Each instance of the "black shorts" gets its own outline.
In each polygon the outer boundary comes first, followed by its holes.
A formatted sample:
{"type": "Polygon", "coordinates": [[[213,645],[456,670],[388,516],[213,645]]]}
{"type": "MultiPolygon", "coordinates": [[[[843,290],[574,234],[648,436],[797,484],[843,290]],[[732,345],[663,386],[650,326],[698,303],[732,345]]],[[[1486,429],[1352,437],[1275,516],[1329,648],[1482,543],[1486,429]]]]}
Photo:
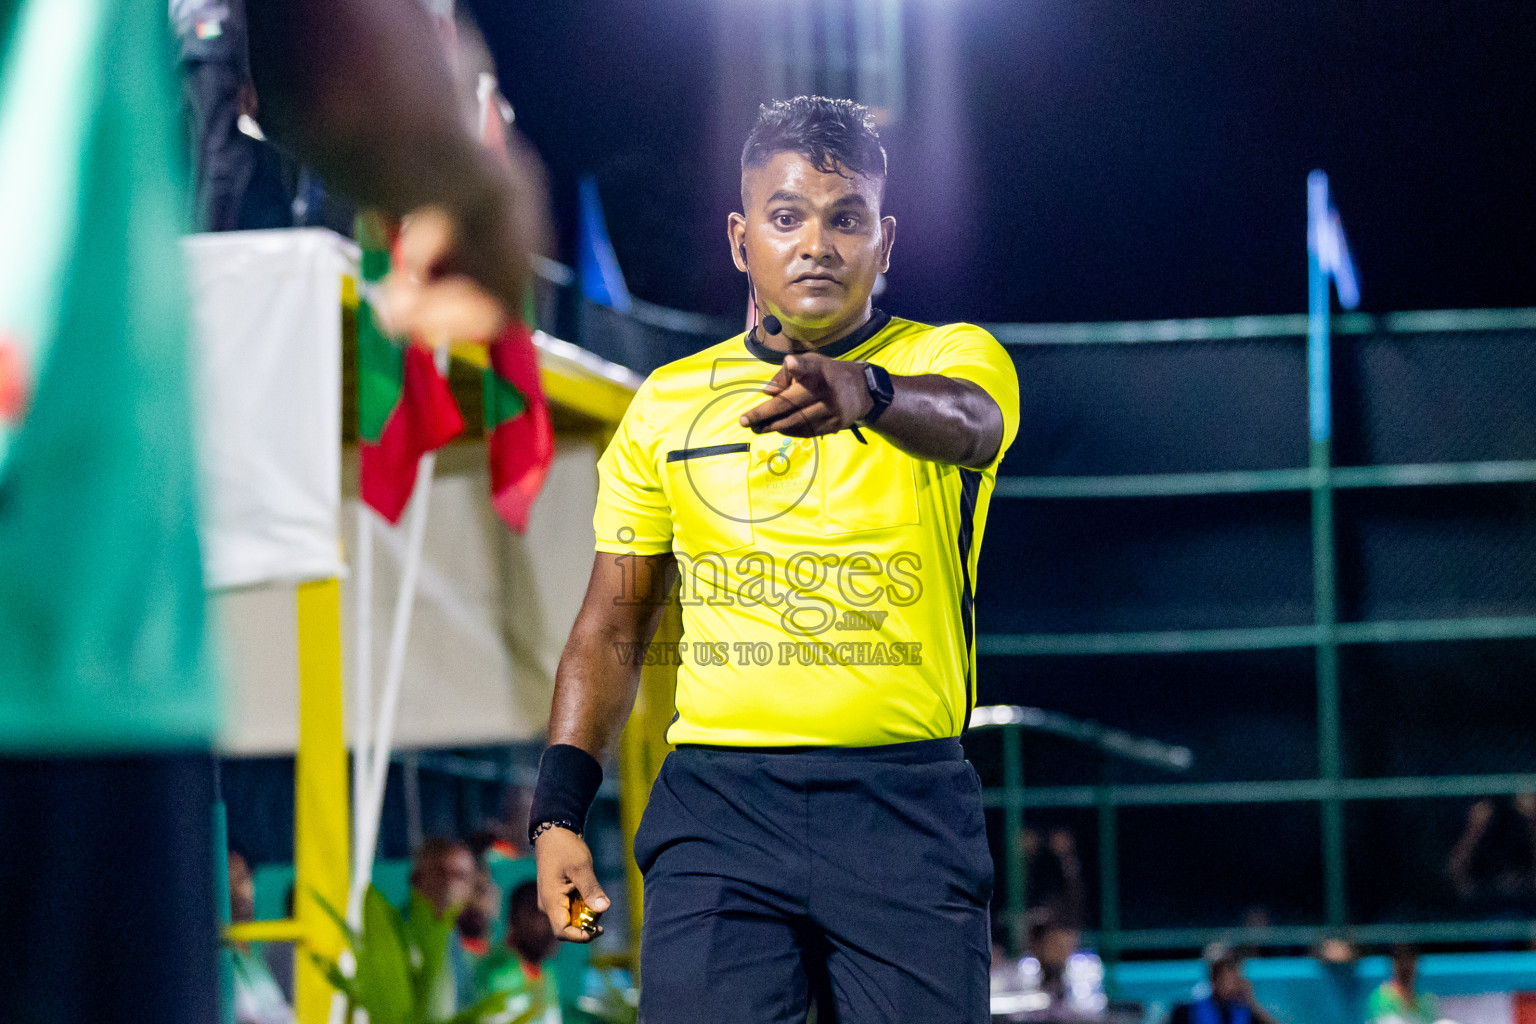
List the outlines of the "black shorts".
{"type": "Polygon", "coordinates": [[[105,1021],[209,1024],[218,1020],[217,927],[213,897],[212,805],[214,799],[211,758],[204,753],[82,758],[0,758],[0,1017],[10,1024],[98,1024],[105,1021]]]}
{"type": "Polygon", "coordinates": [[[989,1019],[989,902],[994,882],[978,779],[957,740],[945,739],[885,746],[780,753],[680,747],[663,764],[635,841],[635,856],[645,878],[640,974],[640,1024],[762,1024],[803,1021],[814,997],[820,1024],[892,1024],[985,1024],[989,1019]]]}

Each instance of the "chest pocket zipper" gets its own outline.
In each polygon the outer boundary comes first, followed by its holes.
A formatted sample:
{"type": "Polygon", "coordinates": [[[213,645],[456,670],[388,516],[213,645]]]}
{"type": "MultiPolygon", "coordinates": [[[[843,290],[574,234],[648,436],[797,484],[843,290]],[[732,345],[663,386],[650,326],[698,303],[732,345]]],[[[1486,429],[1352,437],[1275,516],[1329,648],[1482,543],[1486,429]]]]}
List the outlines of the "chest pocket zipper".
{"type": "Polygon", "coordinates": [[[673,450],[667,453],[667,463],[708,457],[711,456],[742,453],[750,451],[750,444],[743,442],[673,450]]]}

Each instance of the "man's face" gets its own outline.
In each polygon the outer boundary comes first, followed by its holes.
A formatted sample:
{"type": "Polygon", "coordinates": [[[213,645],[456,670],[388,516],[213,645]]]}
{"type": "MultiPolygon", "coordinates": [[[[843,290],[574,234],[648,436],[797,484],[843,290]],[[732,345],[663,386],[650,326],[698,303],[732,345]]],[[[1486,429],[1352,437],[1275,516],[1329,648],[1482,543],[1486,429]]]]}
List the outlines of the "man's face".
{"type": "Polygon", "coordinates": [[[412,876],[412,884],[433,906],[441,915],[451,906],[462,906],[472,897],[476,873],[474,858],[466,848],[455,848],[425,859],[412,876]]]}
{"type": "Polygon", "coordinates": [[[457,923],[459,933],[470,939],[484,939],[500,914],[501,892],[486,868],[477,868],[471,897],[460,913],[457,923]]]}
{"type": "Polygon", "coordinates": [[[777,315],[790,338],[811,341],[834,337],[858,325],[866,315],[877,275],[887,270],[895,227],[894,218],[880,216],[882,182],[859,174],[822,172],[796,152],[779,152],[762,167],[749,167],[743,175],[744,214],[731,214],[728,231],[738,269],[749,270],[762,312],[777,315]]]}
{"type": "Polygon", "coordinates": [[[1210,979],[1213,996],[1219,1001],[1226,1003],[1235,1002],[1243,995],[1243,978],[1240,966],[1232,963],[1224,963],[1217,966],[1213,971],[1210,979]]]}

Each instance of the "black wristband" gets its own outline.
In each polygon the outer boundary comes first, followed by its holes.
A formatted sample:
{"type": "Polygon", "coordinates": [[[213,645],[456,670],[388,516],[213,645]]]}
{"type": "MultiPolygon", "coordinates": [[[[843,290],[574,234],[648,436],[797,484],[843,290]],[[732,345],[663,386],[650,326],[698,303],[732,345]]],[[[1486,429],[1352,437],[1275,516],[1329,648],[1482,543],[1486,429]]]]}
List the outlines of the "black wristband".
{"type": "Polygon", "coordinates": [[[530,808],[529,833],[531,844],[537,830],[546,823],[574,824],[578,833],[583,829],[588,812],[604,777],[601,765],[589,752],[573,745],[555,744],[546,749],[540,761],[538,777],[530,808]]]}

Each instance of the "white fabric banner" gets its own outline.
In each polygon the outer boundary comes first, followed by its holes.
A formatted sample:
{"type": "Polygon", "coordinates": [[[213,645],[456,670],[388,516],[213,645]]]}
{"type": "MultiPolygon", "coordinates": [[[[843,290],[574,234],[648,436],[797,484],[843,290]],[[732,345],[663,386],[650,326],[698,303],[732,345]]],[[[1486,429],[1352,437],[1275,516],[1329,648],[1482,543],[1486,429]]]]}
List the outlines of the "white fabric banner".
{"type": "Polygon", "coordinates": [[[202,536],[207,586],[212,589],[343,575],[339,518],[341,491],[341,304],[343,275],[356,273],[356,247],[324,228],[201,234],[184,240],[194,312],[198,380],[197,397],[203,483],[202,536]]]}
{"type": "MultiPolygon", "coordinates": [[[[597,448],[590,439],[559,437],[550,476],[533,510],[527,535],[519,538],[503,525],[489,506],[485,447],[480,443],[451,444],[440,452],[427,527],[421,578],[408,646],[394,748],[433,748],[514,742],[540,734],[547,724],[556,665],[579,609],[594,556],[592,517],[597,491],[597,448]]],[[[233,756],[291,754],[297,741],[297,644],[293,585],[276,583],[223,592],[212,602],[221,637],[229,707],[220,750],[233,756]]],[[[375,534],[374,669],[381,676],[406,530],[380,526],[375,534]]],[[[343,586],[343,633],[348,687],[346,736],[353,737],[356,592],[351,578],[343,586]]],[[[349,492],[342,517],[343,534],[354,552],[356,497],[349,492]]],[[[355,460],[349,452],[343,480],[355,482],[355,460]]]]}

